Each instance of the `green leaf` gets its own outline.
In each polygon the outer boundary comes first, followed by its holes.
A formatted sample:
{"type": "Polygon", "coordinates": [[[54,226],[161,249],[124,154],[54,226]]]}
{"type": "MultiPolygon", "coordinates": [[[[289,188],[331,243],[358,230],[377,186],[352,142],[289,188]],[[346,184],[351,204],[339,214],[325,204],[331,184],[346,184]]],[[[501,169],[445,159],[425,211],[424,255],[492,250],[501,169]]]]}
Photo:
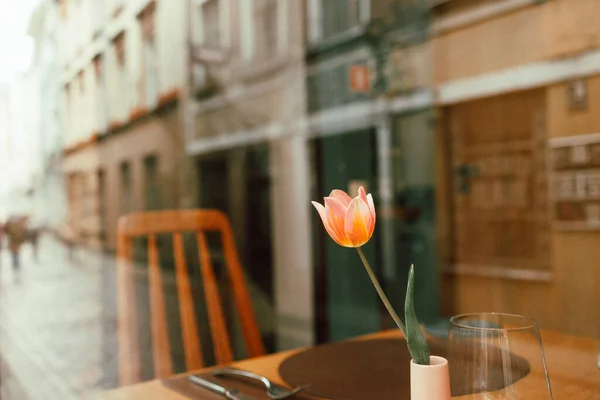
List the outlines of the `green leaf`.
{"type": "Polygon", "coordinates": [[[429,347],[419,324],[414,308],[414,265],[411,265],[409,273],[408,284],[405,302],[405,316],[406,336],[409,352],[413,360],[416,364],[429,365],[430,359],[429,347]]]}

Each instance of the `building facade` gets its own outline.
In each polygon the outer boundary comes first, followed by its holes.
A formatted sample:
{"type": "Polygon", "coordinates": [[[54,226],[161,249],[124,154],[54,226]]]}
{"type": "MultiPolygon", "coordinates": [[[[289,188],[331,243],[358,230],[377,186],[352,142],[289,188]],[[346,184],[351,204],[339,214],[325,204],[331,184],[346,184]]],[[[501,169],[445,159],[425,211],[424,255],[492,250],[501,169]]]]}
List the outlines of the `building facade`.
{"type": "Polygon", "coordinates": [[[313,339],[312,273],[310,254],[306,250],[310,244],[308,157],[305,128],[298,123],[305,115],[303,0],[203,0],[191,2],[189,14],[192,20],[190,35],[193,45],[190,51],[193,81],[190,87],[186,138],[188,154],[196,161],[199,184],[198,207],[217,207],[227,212],[231,219],[242,261],[248,272],[248,281],[263,320],[260,324],[269,348],[284,348],[311,343],[313,339]]]}
{"type": "Polygon", "coordinates": [[[89,245],[111,249],[115,246],[117,216],[133,211],[186,207],[221,208],[231,217],[241,258],[269,349],[280,349],[351,336],[390,326],[356,256],[335,245],[324,233],[310,202],[338,187],[354,193],[361,184],[374,194],[379,212],[377,231],[367,250],[395,305],[401,309],[409,264],[417,266],[417,311],[423,323],[435,324],[440,316],[480,310],[508,311],[538,317],[543,327],[558,329],[565,320],[574,333],[598,334],[578,305],[594,302],[593,265],[599,213],[593,192],[598,61],[597,7],[593,0],[499,1],[273,0],[195,0],[165,4],[166,0],[108,1],[60,0],[62,114],[64,127],[63,158],[71,229],[89,245]],[[580,274],[568,270],[574,261],[580,274]]]}
{"type": "Polygon", "coordinates": [[[25,71],[19,72],[11,82],[5,87],[4,96],[4,112],[0,111],[0,117],[6,118],[2,123],[3,129],[2,140],[7,146],[3,152],[5,157],[2,162],[3,169],[0,173],[1,187],[3,191],[0,195],[5,208],[4,212],[5,216],[15,215],[28,216],[33,219],[37,220],[41,213],[36,197],[36,188],[40,180],[42,168],[40,158],[39,132],[40,128],[40,102],[39,83],[40,75],[39,68],[34,64],[25,71]]]}
{"type": "MultiPolygon", "coordinates": [[[[313,199],[327,194],[337,187],[355,195],[360,184],[373,194],[379,212],[377,230],[365,250],[378,267],[378,273],[397,308],[403,307],[409,265],[413,262],[417,265],[417,282],[421,282],[417,301],[419,317],[425,322],[434,322],[438,316],[437,289],[430,277],[437,277],[434,189],[434,131],[431,124],[434,98],[430,80],[430,53],[428,41],[429,10],[418,1],[325,1],[313,0],[307,2],[307,56],[308,124],[311,152],[311,181],[313,199]]],[[[316,214],[313,218],[314,233],[317,315],[317,331],[320,341],[337,340],[390,326],[384,314],[379,312],[379,300],[364,274],[359,258],[334,244],[319,228],[320,223],[316,214]]]]}
{"type": "Polygon", "coordinates": [[[448,313],[495,310],[538,317],[541,327],[594,336],[600,334],[597,322],[598,271],[594,263],[598,250],[597,210],[595,186],[596,166],[595,155],[598,129],[599,67],[598,49],[600,37],[596,20],[600,12],[598,2],[585,0],[573,2],[569,0],[473,2],[454,0],[435,7],[432,40],[434,71],[433,75],[440,112],[438,139],[438,160],[446,171],[438,173],[439,201],[442,217],[438,226],[442,259],[446,267],[442,277],[443,297],[452,300],[444,305],[448,313]]]}
{"type": "Polygon", "coordinates": [[[32,63],[39,71],[39,80],[37,84],[39,91],[39,126],[35,133],[39,152],[36,156],[41,164],[40,173],[35,183],[34,194],[36,205],[38,223],[55,232],[61,230],[66,214],[66,204],[61,162],[62,158],[62,147],[63,131],[60,116],[61,85],[60,80],[58,26],[58,13],[52,1],[43,1],[34,12],[30,21],[29,33],[35,41],[34,55],[32,63]]]}
{"type": "Polygon", "coordinates": [[[179,106],[185,74],[184,51],[185,47],[185,2],[143,1],[83,1],[61,0],[58,5],[61,16],[61,51],[63,94],[63,122],[65,129],[63,168],[66,180],[69,230],[89,246],[115,251],[117,220],[120,215],[135,211],[185,206],[189,185],[185,183],[186,169],[182,163],[184,151],[183,132],[183,115],[179,106]]]}

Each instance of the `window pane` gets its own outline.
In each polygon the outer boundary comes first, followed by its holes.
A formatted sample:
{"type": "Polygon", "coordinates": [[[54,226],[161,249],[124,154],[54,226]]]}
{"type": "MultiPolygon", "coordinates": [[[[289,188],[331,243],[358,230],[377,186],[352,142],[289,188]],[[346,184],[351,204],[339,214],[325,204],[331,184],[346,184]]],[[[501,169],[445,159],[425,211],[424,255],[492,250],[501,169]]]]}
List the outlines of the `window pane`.
{"type": "Polygon", "coordinates": [[[202,6],[202,10],[204,31],[204,44],[212,46],[218,46],[221,44],[220,37],[220,0],[207,0],[202,6]]]}
{"type": "MultiPolygon", "coordinates": [[[[555,398],[594,399],[600,391],[597,368],[600,333],[600,107],[600,29],[598,0],[129,0],[0,0],[0,259],[0,398],[8,400],[155,397],[170,399],[172,383],[216,365],[238,365],[284,383],[318,383],[325,375],[331,387],[351,388],[354,372],[370,385],[365,365],[377,372],[394,363],[399,373],[410,366],[385,357],[410,357],[407,347],[380,340],[346,341],[366,334],[401,339],[395,322],[380,300],[356,250],[345,247],[355,226],[347,222],[349,198],[360,206],[363,188],[376,212],[362,214],[369,228],[362,249],[392,306],[404,316],[409,268],[415,266],[415,310],[434,356],[449,334],[450,317],[475,311],[504,312],[534,318],[538,323],[555,398]],[[294,382],[281,367],[293,354],[268,355],[297,348],[302,357],[312,355],[312,346],[339,341],[352,348],[356,343],[385,345],[376,360],[304,369],[308,379],[294,382]]],[[[402,385],[389,396],[361,392],[361,399],[408,397],[409,386],[391,374],[378,374],[384,388],[402,385]]],[[[532,378],[545,376],[533,363],[527,374],[506,390],[529,388],[532,378]]],[[[351,399],[357,393],[323,393],[324,397],[351,399]]],[[[509,341],[515,354],[522,343],[509,341]]]]}

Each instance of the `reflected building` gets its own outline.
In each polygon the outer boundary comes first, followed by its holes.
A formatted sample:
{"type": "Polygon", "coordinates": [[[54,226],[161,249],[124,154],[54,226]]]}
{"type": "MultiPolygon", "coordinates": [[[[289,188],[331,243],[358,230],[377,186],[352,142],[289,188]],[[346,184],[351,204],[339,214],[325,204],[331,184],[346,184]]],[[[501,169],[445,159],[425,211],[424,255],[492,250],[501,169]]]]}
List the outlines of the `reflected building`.
{"type": "MultiPolygon", "coordinates": [[[[5,129],[0,130],[0,170],[6,171],[10,164],[12,153],[12,143],[10,135],[10,130],[5,128],[5,129]]],[[[3,126],[8,127],[10,122],[10,93],[8,85],[0,85],[0,120],[3,126]]],[[[8,188],[8,181],[2,180],[0,184],[0,193],[5,194],[8,188]]],[[[4,204],[0,210],[0,218],[4,220],[8,216],[4,204]]]]}
{"type": "Polygon", "coordinates": [[[37,222],[43,216],[38,207],[35,189],[40,180],[42,168],[40,153],[40,97],[39,88],[40,70],[37,65],[33,64],[24,71],[17,73],[12,81],[0,90],[0,116],[3,131],[0,135],[0,139],[6,147],[2,151],[4,157],[0,163],[0,200],[4,209],[0,211],[5,218],[11,215],[28,216],[37,222]]]}
{"type": "Polygon", "coordinates": [[[183,115],[180,102],[183,91],[185,70],[184,55],[185,30],[172,28],[183,26],[186,11],[182,1],[167,5],[160,1],[138,1],[72,2],[60,0],[61,64],[63,88],[63,109],[65,132],[63,166],[66,182],[69,213],[67,217],[70,230],[84,244],[113,252],[116,247],[117,217],[130,212],[189,206],[189,192],[194,190],[187,180],[183,140],[183,115]]]}
{"type": "Polygon", "coordinates": [[[268,349],[285,348],[312,343],[311,262],[307,249],[309,245],[309,205],[306,138],[304,126],[299,123],[305,115],[304,44],[302,17],[304,2],[299,0],[201,0],[191,2],[189,35],[192,46],[190,50],[191,81],[188,101],[187,152],[196,164],[199,190],[197,206],[203,208],[217,208],[226,212],[231,220],[242,263],[247,271],[247,279],[268,349]]]}
{"type": "Polygon", "coordinates": [[[40,174],[35,186],[36,219],[48,229],[53,232],[58,233],[63,225],[66,212],[66,202],[61,162],[62,158],[63,127],[61,121],[61,95],[59,53],[58,22],[58,13],[53,1],[42,1],[34,12],[30,21],[29,33],[35,41],[34,55],[32,63],[39,71],[39,94],[40,108],[39,127],[35,133],[38,137],[39,149],[37,156],[41,165],[40,174]]]}
{"type": "Polygon", "coordinates": [[[117,217],[133,211],[186,208],[218,208],[229,214],[266,345],[271,350],[341,339],[391,326],[354,252],[337,247],[326,235],[310,202],[337,188],[354,193],[361,184],[374,194],[379,217],[375,235],[366,250],[396,307],[402,310],[409,264],[416,264],[418,317],[432,330],[442,315],[496,309],[539,317],[542,327],[559,329],[566,320],[572,332],[597,334],[585,313],[595,298],[593,259],[600,217],[595,160],[599,153],[593,134],[598,128],[595,116],[598,64],[594,1],[526,1],[416,0],[194,0],[189,2],[141,1],[76,2],[63,0],[57,3],[59,14],[63,168],[68,208],[67,222],[73,235],[92,247],[115,250],[117,217]]]}
{"type": "MultiPolygon", "coordinates": [[[[369,259],[373,260],[395,307],[402,310],[408,271],[411,261],[417,265],[418,298],[417,305],[421,321],[434,322],[438,314],[437,289],[430,278],[437,276],[435,232],[435,210],[434,131],[432,123],[433,94],[430,87],[430,50],[428,42],[429,9],[416,1],[307,1],[307,60],[308,119],[311,153],[312,198],[317,198],[337,188],[347,191],[355,196],[360,184],[373,194],[379,215],[376,233],[365,250],[369,259]]],[[[380,313],[380,303],[356,254],[338,246],[325,235],[315,212],[313,223],[316,303],[319,341],[337,340],[391,326],[384,313],[380,313]]]]}
{"type": "Polygon", "coordinates": [[[597,143],[600,80],[598,4],[592,0],[572,2],[567,0],[527,2],[500,1],[491,3],[455,0],[442,2],[434,8],[432,31],[433,76],[440,113],[438,137],[438,151],[440,200],[438,234],[445,269],[442,275],[442,295],[447,313],[496,310],[538,317],[543,328],[596,336],[600,333],[598,325],[597,289],[591,283],[600,279],[595,263],[598,248],[595,179],[597,168],[593,157],[597,143]]]}

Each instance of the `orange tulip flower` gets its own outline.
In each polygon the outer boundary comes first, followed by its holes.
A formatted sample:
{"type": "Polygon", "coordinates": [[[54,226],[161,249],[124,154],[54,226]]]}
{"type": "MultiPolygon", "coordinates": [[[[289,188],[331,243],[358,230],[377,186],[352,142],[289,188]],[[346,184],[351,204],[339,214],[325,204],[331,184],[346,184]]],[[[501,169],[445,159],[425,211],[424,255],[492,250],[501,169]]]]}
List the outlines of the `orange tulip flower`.
{"type": "Polygon", "coordinates": [[[417,364],[429,365],[429,347],[418,323],[414,309],[413,299],[414,283],[414,269],[411,264],[407,291],[405,315],[407,323],[411,329],[407,330],[404,324],[397,314],[382,288],[361,247],[370,240],[374,232],[376,217],[373,199],[371,194],[367,194],[362,186],[358,190],[358,196],[353,199],[348,194],[341,190],[334,190],[324,200],[324,205],[314,201],[311,202],[317,210],[328,233],[335,242],[344,247],[356,248],[361,260],[372,283],[381,300],[394,321],[407,339],[407,344],[411,355],[417,364]]]}
{"type": "Polygon", "coordinates": [[[348,194],[341,190],[333,190],[329,196],[324,198],[325,205],[312,201],[313,206],[317,209],[322,220],[325,228],[333,240],[341,246],[358,248],[365,244],[372,236],[374,231],[376,218],[375,209],[373,199],[371,194],[367,194],[361,185],[358,190],[358,196],[353,199],[348,194]]]}

